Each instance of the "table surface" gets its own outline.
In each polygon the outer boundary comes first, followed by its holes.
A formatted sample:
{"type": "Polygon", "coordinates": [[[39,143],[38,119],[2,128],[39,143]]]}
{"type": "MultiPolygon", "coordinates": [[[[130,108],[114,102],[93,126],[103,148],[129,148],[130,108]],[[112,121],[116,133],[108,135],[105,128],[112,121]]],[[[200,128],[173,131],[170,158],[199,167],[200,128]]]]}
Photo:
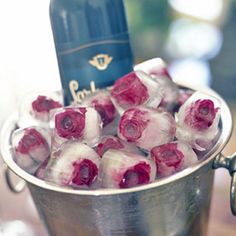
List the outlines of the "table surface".
{"type": "MultiPolygon", "coordinates": [[[[216,170],[214,185],[213,196],[210,215],[208,234],[208,236],[236,236],[236,218],[232,216],[231,211],[230,213],[229,195],[230,177],[227,171],[223,169],[216,170]]],[[[19,220],[25,222],[33,231],[35,236],[45,236],[46,234],[44,229],[39,219],[38,215],[28,191],[27,190],[22,193],[18,195],[13,194],[7,189],[3,176],[0,176],[0,191],[1,195],[0,208],[0,221],[6,222],[10,220],[19,220]]],[[[236,128],[234,128],[233,135],[229,143],[225,149],[224,152],[225,155],[230,155],[234,152],[236,152],[236,144],[232,141],[236,140],[236,128]]],[[[236,103],[231,106],[234,116],[234,121],[236,125],[236,103]]],[[[27,234],[22,234],[25,236],[30,236],[27,234]]]]}

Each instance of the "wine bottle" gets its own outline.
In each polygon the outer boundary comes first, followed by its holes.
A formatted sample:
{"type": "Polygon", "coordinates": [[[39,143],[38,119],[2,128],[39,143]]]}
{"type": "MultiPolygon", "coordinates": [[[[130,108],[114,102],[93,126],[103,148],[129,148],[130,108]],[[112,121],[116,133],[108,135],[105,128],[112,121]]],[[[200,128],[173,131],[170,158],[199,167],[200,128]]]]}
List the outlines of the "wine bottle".
{"type": "Polygon", "coordinates": [[[97,88],[103,88],[112,85],[116,79],[131,71],[133,67],[133,61],[123,0],[50,0],[50,17],[61,80],[65,99],[65,104],[70,104],[74,102],[78,102],[88,92],[97,88]]]}

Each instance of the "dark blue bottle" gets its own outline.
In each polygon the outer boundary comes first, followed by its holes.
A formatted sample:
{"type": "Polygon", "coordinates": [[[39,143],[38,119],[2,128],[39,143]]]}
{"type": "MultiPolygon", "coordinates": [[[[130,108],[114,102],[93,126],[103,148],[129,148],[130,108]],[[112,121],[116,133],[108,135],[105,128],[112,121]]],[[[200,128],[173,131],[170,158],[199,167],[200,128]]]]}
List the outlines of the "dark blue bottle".
{"type": "Polygon", "coordinates": [[[50,16],[57,56],[61,79],[66,104],[79,100],[86,92],[92,89],[106,87],[112,85],[116,79],[131,71],[133,66],[133,59],[130,44],[123,0],[50,0],[50,16]]]}

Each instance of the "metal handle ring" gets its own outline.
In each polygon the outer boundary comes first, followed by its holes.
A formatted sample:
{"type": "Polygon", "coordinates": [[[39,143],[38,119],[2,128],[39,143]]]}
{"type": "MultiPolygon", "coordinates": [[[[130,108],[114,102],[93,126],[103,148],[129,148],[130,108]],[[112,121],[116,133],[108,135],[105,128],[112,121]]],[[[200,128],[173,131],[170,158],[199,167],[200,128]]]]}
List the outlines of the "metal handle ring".
{"type": "Polygon", "coordinates": [[[230,194],[230,203],[232,214],[236,216],[236,153],[231,156],[227,157],[221,154],[217,156],[213,164],[213,168],[215,169],[220,168],[226,168],[229,172],[232,177],[231,181],[230,194]]]}
{"type": "Polygon", "coordinates": [[[11,175],[12,173],[9,168],[6,167],[5,172],[5,176],[6,182],[10,190],[15,193],[20,193],[25,189],[26,183],[25,181],[21,179],[18,183],[14,184],[11,178],[11,175]]]}

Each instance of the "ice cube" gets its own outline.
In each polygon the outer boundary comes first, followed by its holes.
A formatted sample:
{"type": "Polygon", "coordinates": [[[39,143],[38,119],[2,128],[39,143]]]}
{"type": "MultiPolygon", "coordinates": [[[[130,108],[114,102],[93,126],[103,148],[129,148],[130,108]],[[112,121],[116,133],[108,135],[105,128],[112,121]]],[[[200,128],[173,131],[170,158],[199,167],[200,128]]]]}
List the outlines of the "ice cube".
{"type": "Polygon", "coordinates": [[[151,59],[136,65],[134,68],[135,71],[139,70],[143,71],[154,78],[158,76],[159,77],[163,77],[167,79],[172,80],[168,72],[166,64],[161,58],[155,58],[151,59]]]}
{"type": "Polygon", "coordinates": [[[175,173],[193,164],[197,163],[198,159],[197,156],[190,146],[186,143],[180,142],[172,142],[165,144],[155,147],[151,150],[151,156],[154,161],[155,161],[156,165],[157,177],[165,177],[175,173]]]}
{"type": "Polygon", "coordinates": [[[156,146],[167,143],[173,140],[175,134],[176,128],[176,124],[174,119],[170,113],[166,112],[160,112],[156,110],[148,108],[140,107],[135,107],[137,108],[132,108],[125,111],[120,120],[118,127],[118,135],[122,140],[133,143],[137,146],[145,150],[149,150],[156,146]]]}
{"type": "Polygon", "coordinates": [[[160,106],[165,108],[170,111],[172,111],[178,99],[179,95],[179,91],[178,87],[172,80],[167,70],[165,62],[162,59],[158,58],[153,58],[155,59],[148,60],[135,66],[134,68],[135,72],[136,70],[140,70],[146,73],[157,82],[161,85],[163,93],[163,98],[162,98],[160,106]]]}
{"type": "Polygon", "coordinates": [[[94,184],[97,179],[97,176],[99,171],[100,159],[101,159],[98,155],[92,148],[85,144],[81,143],[77,141],[68,141],[63,144],[59,150],[55,153],[53,158],[51,158],[46,169],[45,176],[45,180],[58,184],[61,186],[69,186],[79,188],[86,188],[90,187],[94,184]]]}
{"type": "Polygon", "coordinates": [[[40,179],[44,180],[45,176],[45,172],[49,161],[49,158],[47,158],[39,167],[35,173],[35,176],[40,179]]]}
{"type": "Polygon", "coordinates": [[[195,150],[203,151],[207,150],[213,146],[214,141],[217,136],[219,132],[220,108],[220,103],[217,98],[200,92],[195,92],[180,108],[176,116],[178,122],[177,127],[176,136],[178,140],[184,141],[190,144],[195,150]]]}
{"type": "Polygon", "coordinates": [[[116,81],[112,89],[111,94],[112,100],[117,109],[120,114],[122,114],[124,110],[130,108],[134,106],[143,105],[149,107],[157,108],[161,101],[163,96],[162,91],[160,84],[152,79],[145,73],[141,71],[136,71],[128,74],[122,77],[116,81]]]}
{"type": "Polygon", "coordinates": [[[130,144],[121,140],[117,137],[109,135],[105,135],[107,136],[102,136],[96,148],[96,151],[101,158],[102,156],[107,150],[111,149],[115,149],[124,150],[135,153],[140,153],[139,149],[134,145],[132,144],[130,144]]]}
{"type": "Polygon", "coordinates": [[[100,116],[97,111],[93,108],[89,107],[67,107],[56,110],[52,117],[51,126],[53,130],[52,145],[53,151],[61,146],[65,142],[68,140],[77,140],[87,144],[93,146],[97,143],[100,137],[101,133],[102,125],[101,121],[100,116]]]}
{"type": "Polygon", "coordinates": [[[180,89],[179,92],[178,105],[180,106],[184,104],[188,99],[190,97],[193,95],[194,91],[189,89],[180,89]]]}
{"type": "Polygon", "coordinates": [[[42,163],[48,158],[49,158],[50,152],[50,135],[48,131],[46,129],[38,127],[27,127],[29,128],[19,129],[14,132],[12,136],[12,144],[14,155],[14,159],[17,164],[23,169],[27,172],[31,174],[34,174],[35,172],[42,163]]]}
{"type": "Polygon", "coordinates": [[[19,127],[24,128],[31,126],[39,126],[48,128],[49,124],[50,112],[53,109],[58,108],[63,106],[63,100],[62,95],[58,92],[31,92],[24,97],[20,105],[19,115],[19,119],[17,123],[18,123],[19,127]]]}
{"type": "Polygon", "coordinates": [[[86,106],[90,106],[94,108],[99,114],[101,118],[103,125],[103,134],[115,134],[116,132],[116,127],[115,127],[118,121],[118,114],[116,109],[112,102],[110,97],[110,93],[106,91],[99,91],[94,94],[85,98],[82,103],[82,105],[86,106]]]}
{"type": "Polygon", "coordinates": [[[101,186],[107,188],[123,188],[136,187],[134,186],[150,183],[154,181],[156,173],[156,167],[154,161],[137,154],[119,150],[110,149],[104,154],[101,160],[101,166],[99,176],[99,181],[101,182],[101,186]]]}

